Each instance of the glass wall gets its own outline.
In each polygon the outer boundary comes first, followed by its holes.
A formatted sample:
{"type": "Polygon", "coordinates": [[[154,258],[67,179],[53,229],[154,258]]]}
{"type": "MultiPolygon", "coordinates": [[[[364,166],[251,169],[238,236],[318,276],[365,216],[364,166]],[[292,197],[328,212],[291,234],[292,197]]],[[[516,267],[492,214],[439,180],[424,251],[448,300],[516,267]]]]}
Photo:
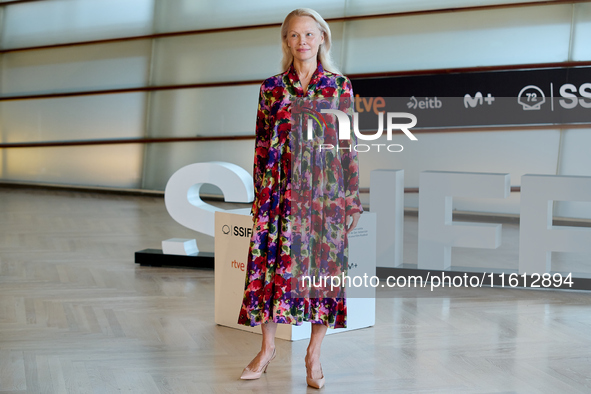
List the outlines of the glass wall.
{"type": "MultiPolygon", "coordinates": [[[[225,0],[44,0],[13,4],[0,0],[0,143],[226,136],[253,136],[259,84],[265,78],[280,72],[279,26],[286,14],[296,7],[315,7],[326,19],[368,15],[380,17],[331,21],[334,56],[345,74],[586,61],[591,61],[591,3],[515,6],[508,0],[399,0],[348,0],[277,2],[266,0],[240,2],[225,0]],[[449,13],[446,9],[476,6],[486,7],[449,13]],[[99,94],[112,89],[131,89],[121,93],[99,94]],[[73,95],[54,98],[38,96],[56,93],[73,95]],[[243,81],[234,87],[218,85],[243,81]]],[[[252,172],[254,139],[236,140],[0,149],[0,180],[25,182],[163,190],[169,177],[183,165],[210,160],[230,161],[252,172]]],[[[405,168],[406,187],[417,187],[420,170],[510,172],[513,185],[519,185],[523,173],[591,175],[586,130],[547,130],[420,134],[421,146],[409,147],[404,155],[361,157],[361,187],[369,187],[369,172],[378,168],[405,168]]],[[[482,204],[459,201],[457,209],[518,213],[518,194],[503,202],[482,204]]],[[[590,211],[559,202],[556,213],[573,217],[591,217],[590,211]]],[[[415,198],[409,197],[406,206],[416,206],[415,198]]]]}

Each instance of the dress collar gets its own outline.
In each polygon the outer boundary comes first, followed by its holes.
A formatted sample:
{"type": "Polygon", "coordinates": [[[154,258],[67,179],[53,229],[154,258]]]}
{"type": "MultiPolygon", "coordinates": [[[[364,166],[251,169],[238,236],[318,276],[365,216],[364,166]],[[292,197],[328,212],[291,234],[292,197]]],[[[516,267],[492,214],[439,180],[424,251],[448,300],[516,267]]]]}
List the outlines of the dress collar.
{"type": "MultiPolygon", "coordinates": [[[[298,96],[303,95],[303,89],[300,81],[294,66],[293,62],[292,62],[287,72],[287,75],[292,86],[296,88],[298,96]]],[[[309,93],[313,91],[316,85],[324,74],[324,70],[322,65],[318,60],[317,67],[309,82],[307,91],[309,93]]]]}

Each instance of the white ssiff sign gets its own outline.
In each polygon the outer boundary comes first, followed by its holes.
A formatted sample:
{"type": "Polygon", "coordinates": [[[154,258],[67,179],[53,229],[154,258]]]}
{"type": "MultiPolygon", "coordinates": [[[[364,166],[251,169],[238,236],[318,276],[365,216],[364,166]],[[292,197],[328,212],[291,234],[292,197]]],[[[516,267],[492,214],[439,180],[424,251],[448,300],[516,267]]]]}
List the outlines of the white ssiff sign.
{"type": "MultiPolygon", "coordinates": [[[[250,174],[240,167],[230,163],[218,162],[192,164],[182,168],[170,178],[165,191],[165,204],[172,218],[184,226],[199,232],[215,236],[215,323],[222,325],[251,332],[260,333],[260,327],[249,327],[237,324],[238,317],[244,293],[248,253],[253,226],[250,208],[234,210],[225,210],[210,205],[201,200],[199,193],[201,186],[206,183],[218,186],[223,192],[225,201],[249,203],[254,200],[253,180],[250,174]]],[[[372,213],[363,213],[356,228],[349,236],[349,266],[348,277],[376,276],[376,215],[372,213]]],[[[375,288],[347,286],[347,328],[327,331],[331,334],[368,327],[375,325],[375,288]]],[[[193,255],[197,249],[194,240],[178,239],[163,240],[163,253],[193,255]]],[[[310,337],[310,324],[306,322],[300,326],[278,325],[277,337],[288,340],[298,340],[310,337]]]]}
{"type": "MultiPolygon", "coordinates": [[[[215,273],[216,323],[253,332],[261,332],[257,327],[252,328],[236,324],[243,293],[249,242],[252,231],[252,219],[250,209],[226,210],[210,205],[200,199],[199,190],[203,184],[213,184],[221,189],[227,202],[251,203],[254,199],[253,180],[247,171],[236,165],[224,162],[193,163],[179,170],[170,178],[165,191],[165,205],[172,218],[185,227],[215,237],[215,273]]],[[[496,248],[501,244],[501,224],[456,222],[452,220],[452,197],[491,198],[507,198],[510,193],[510,174],[458,172],[425,171],[420,174],[419,190],[418,269],[446,270],[451,267],[451,247],[496,248]]],[[[528,174],[521,178],[519,265],[519,274],[549,273],[551,269],[551,252],[591,252],[591,228],[553,226],[552,201],[591,201],[591,177],[578,176],[533,175],[528,174]]],[[[370,181],[370,212],[362,213],[358,227],[350,237],[350,276],[375,275],[375,267],[398,267],[402,266],[404,194],[404,170],[373,170],[370,181]]],[[[348,298],[348,314],[350,318],[350,330],[375,325],[375,298],[348,298]]],[[[164,254],[194,254],[197,250],[195,240],[172,239],[163,241],[164,254]]],[[[280,325],[277,334],[279,338],[295,340],[309,337],[309,326],[294,326],[280,325]]],[[[345,330],[329,330],[328,333],[341,332],[345,330]]]]}

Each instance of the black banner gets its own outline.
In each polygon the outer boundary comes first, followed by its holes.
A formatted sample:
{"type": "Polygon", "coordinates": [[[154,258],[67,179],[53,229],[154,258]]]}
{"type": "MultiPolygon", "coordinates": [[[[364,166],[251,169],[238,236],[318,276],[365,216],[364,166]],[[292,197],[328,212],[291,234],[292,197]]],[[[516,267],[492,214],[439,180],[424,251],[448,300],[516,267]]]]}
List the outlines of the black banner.
{"type": "MultiPolygon", "coordinates": [[[[414,114],[417,119],[416,129],[441,128],[541,125],[574,125],[591,124],[591,67],[559,68],[463,73],[450,74],[352,79],[353,90],[356,97],[355,109],[359,114],[359,130],[374,130],[378,128],[379,112],[404,112],[414,114]]],[[[382,124],[387,128],[387,113],[382,124]]]]}

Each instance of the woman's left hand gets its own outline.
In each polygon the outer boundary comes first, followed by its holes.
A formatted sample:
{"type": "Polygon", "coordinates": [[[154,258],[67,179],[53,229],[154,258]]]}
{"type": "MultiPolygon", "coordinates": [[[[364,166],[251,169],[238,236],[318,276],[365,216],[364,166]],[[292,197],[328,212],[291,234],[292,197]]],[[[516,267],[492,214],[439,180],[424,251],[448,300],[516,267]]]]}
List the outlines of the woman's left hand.
{"type": "Polygon", "coordinates": [[[346,216],[346,223],[345,221],[346,227],[346,235],[347,235],[356,227],[358,222],[361,215],[361,213],[360,212],[356,212],[354,213],[346,216]],[[352,222],[349,224],[347,223],[352,222]]]}

